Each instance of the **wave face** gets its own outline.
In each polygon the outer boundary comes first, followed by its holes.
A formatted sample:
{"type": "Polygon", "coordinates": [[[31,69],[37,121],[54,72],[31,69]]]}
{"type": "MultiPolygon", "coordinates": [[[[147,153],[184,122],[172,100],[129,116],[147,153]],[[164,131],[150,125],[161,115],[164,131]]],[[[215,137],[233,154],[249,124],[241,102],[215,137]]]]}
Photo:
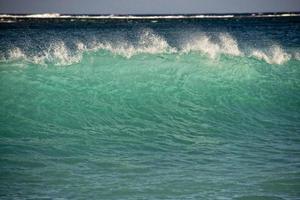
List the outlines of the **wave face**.
{"type": "Polygon", "coordinates": [[[0,174],[1,178],[0,193],[3,199],[57,198],[102,199],[299,199],[300,159],[300,18],[279,18],[223,19],[132,20],[64,21],[56,20],[29,20],[10,23],[0,23],[0,142],[0,174]]]}

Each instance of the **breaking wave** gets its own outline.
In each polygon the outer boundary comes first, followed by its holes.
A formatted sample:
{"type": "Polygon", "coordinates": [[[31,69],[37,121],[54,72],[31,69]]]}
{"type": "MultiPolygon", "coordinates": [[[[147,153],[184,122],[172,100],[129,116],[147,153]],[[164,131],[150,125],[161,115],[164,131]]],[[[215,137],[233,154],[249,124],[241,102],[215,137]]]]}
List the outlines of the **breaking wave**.
{"type": "Polygon", "coordinates": [[[223,34],[220,34],[217,41],[213,42],[209,36],[205,35],[193,38],[192,40],[183,45],[183,47],[182,51],[184,52],[199,51],[206,54],[211,58],[215,59],[218,55],[223,54],[238,56],[243,54],[239,49],[237,42],[237,41],[228,34],[221,33],[223,34]]]}
{"type": "Polygon", "coordinates": [[[211,59],[218,59],[221,55],[239,57],[248,57],[263,61],[267,63],[281,65],[293,58],[299,60],[299,52],[291,53],[286,52],[280,45],[272,45],[268,48],[263,49],[249,48],[252,50],[242,50],[239,46],[238,41],[228,33],[220,33],[215,37],[205,34],[201,34],[186,41],[177,47],[170,45],[164,37],[154,33],[152,30],[143,30],[138,38],[136,42],[118,40],[113,42],[104,41],[92,41],[88,43],[85,43],[81,41],[74,41],[75,45],[75,48],[68,47],[64,41],[58,41],[51,43],[49,47],[36,53],[27,52],[19,47],[13,47],[1,57],[2,62],[22,60],[36,64],[45,65],[50,63],[55,65],[62,66],[69,65],[81,62],[84,53],[102,51],[100,50],[107,51],[114,55],[118,55],[128,59],[139,54],[176,54],[180,55],[195,52],[205,56],[211,59]]]}
{"type": "Polygon", "coordinates": [[[152,31],[143,31],[139,37],[138,41],[136,45],[130,43],[126,41],[124,42],[118,42],[114,43],[106,42],[94,42],[92,46],[89,48],[81,42],[76,45],[80,48],[77,49],[84,50],[90,50],[94,51],[99,50],[106,50],[111,52],[114,54],[120,55],[127,58],[130,58],[135,55],[143,53],[150,54],[172,53],[177,52],[176,48],[171,47],[166,40],[162,37],[153,33],[152,31]]]}
{"type": "Polygon", "coordinates": [[[253,50],[252,55],[253,56],[257,58],[265,61],[270,64],[282,64],[286,62],[291,59],[291,55],[287,53],[279,46],[274,45],[274,46],[270,48],[267,52],[265,52],[261,50],[253,50]]]}
{"type": "Polygon", "coordinates": [[[36,55],[31,55],[29,54],[27,55],[18,47],[11,49],[8,54],[8,58],[3,58],[7,61],[13,61],[24,60],[31,63],[45,65],[49,63],[53,63],[55,65],[69,65],[80,62],[82,58],[82,54],[80,53],[72,54],[70,50],[68,49],[64,43],[60,41],[50,45],[49,49],[45,50],[40,53],[36,55]]]}

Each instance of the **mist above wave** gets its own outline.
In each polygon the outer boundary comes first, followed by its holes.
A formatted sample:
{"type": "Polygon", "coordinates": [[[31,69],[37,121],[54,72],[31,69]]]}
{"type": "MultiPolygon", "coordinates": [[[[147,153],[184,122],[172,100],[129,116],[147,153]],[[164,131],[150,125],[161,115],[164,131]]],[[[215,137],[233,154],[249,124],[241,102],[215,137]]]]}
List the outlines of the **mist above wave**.
{"type": "Polygon", "coordinates": [[[35,53],[29,52],[19,47],[14,47],[8,50],[10,51],[4,53],[1,59],[3,61],[11,61],[24,60],[35,64],[46,65],[50,63],[59,66],[65,66],[81,62],[82,58],[85,53],[101,51],[102,50],[110,52],[114,55],[118,55],[128,59],[139,54],[173,54],[175,53],[179,55],[186,54],[193,52],[206,56],[211,59],[217,59],[222,55],[238,57],[251,57],[268,63],[281,65],[293,58],[299,60],[299,52],[291,53],[286,52],[281,46],[272,44],[269,48],[259,49],[249,47],[249,50],[245,51],[241,50],[236,39],[227,33],[221,33],[214,37],[204,33],[202,33],[187,40],[177,47],[171,46],[164,37],[155,33],[150,29],[142,31],[139,35],[136,42],[131,42],[126,40],[106,41],[100,41],[94,40],[87,43],[80,41],[73,41],[75,45],[75,48],[68,47],[64,41],[56,41],[51,43],[50,46],[43,50],[35,53]]]}

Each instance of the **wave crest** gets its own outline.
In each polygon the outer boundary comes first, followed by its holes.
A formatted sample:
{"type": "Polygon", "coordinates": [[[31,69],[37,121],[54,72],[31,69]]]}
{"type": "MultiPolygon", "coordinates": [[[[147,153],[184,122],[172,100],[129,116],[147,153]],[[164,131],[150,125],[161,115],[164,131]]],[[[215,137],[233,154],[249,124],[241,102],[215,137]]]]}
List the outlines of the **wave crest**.
{"type": "Polygon", "coordinates": [[[279,65],[284,63],[291,59],[291,55],[285,52],[280,46],[276,45],[274,45],[266,52],[265,52],[261,50],[253,50],[251,56],[255,57],[261,60],[263,60],[270,64],[279,64],[279,65]]]}
{"type": "Polygon", "coordinates": [[[66,46],[64,42],[60,41],[61,42],[56,42],[50,45],[48,49],[41,52],[36,55],[25,54],[21,49],[17,47],[10,50],[9,49],[8,55],[8,59],[4,59],[7,60],[12,61],[23,60],[37,64],[45,65],[48,63],[53,63],[54,65],[61,66],[69,65],[80,62],[82,57],[82,54],[78,54],[78,53],[73,55],[70,51],[66,46]]]}
{"type": "Polygon", "coordinates": [[[89,47],[88,47],[81,42],[77,43],[77,49],[81,51],[89,51],[106,50],[112,52],[113,54],[120,55],[127,58],[130,58],[135,55],[143,53],[150,54],[171,53],[176,52],[176,49],[171,47],[165,39],[149,30],[145,30],[147,31],[143,31],[141,35],[139,36],[138,41],[136,45],[128,42],[127,41],[123,42],[114,42],[116,43],[108,42],[93,42],[93,44],[89,47]]]}
{"type": "Polygon", "coordinates": [[[47,48],[36,53],[30,53],[23,50],[18,47],[15,47],[8,51],[2,60],[6,61],[9,60],[14,61],[19,60],[23,60],[37,64],[43,65],[52,64],[60,66],[65,66],[81,62],[84,53],[91,52],[95,52],[101,50],[108,51],[115,55],[119,55],[128,59],[138,54],[170,54],[175,53],[182,54],[186,54],[190,52],[198,52],[207,56],[212,59],[216,59],[221,55],[239,56],[246,57],[252,57],[266,62],[270,64],[276,64],[280,65],[290,60],[292,57],[299,61],[299,52],[294,53],[293,56],[285,51],[278,45],[274,45],[267,49],[253,49],[250,51],[242,51],[239,46],[237,40],[227,33],[221,33],[214,37],[204,34],[192,38],[179,47],[178,48],[170,46],[165,38],[155,33],[150,29],[148,29],[141,32],[135,43],[128,41],[116,41],[110,42],[104,41],[95,41],[88,43],[84,43],[80,41],[73,43],[76,48],[70,48],[62,41],[57,41],[53,43],[47,48]]]}
{"type": "Polygon", "coordinates": [[[218,35],[217,41],[214,42],[210,36],[204,35],[196,37],[189,41],[185,44],[183,46],[182,51],[186,53],[193,51],[199,51],[206,54],[211,58],[215,58],[220,54],[224,54],[236,56],[242,55],[241,51],[239,49],[237,41],[228,34],[226,33],[222,33],[218,35]]]}
{"type": "Polygon", "coordinates": [[[10,50],[9,49],[8,55],[9,53],[9,59],[12,60],[18,60],[26,58],[26,56],[20,48],[16,47],[17,48],[14,48],[10,50]]]}

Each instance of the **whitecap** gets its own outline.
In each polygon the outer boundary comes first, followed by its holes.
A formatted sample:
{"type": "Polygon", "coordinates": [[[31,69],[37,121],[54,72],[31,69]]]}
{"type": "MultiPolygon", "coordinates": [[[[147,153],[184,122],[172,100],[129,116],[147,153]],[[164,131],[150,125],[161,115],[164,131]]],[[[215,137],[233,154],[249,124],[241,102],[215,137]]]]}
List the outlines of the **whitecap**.
{"type": "Polygon", "coordinates": [[[202,35],[197,37],[195,37],[184,44],[182,48],[182,52],[187,53],[193,51],[198,51],[203,53],[214,59],[220,54],[224,54],[236,56],[242,55],[241,51],[239,49],[237,41],[231,36],[226,33],[222,33],[218,35],[218,39],[214,42],[211,37],[206,35],[202,35]]]}
{"type": "Polygon", "coordinates": [[[9,56],[9,60],[14,60],[27,59],[27,57],[20,48],[16,47],[14,48],[10,50],[9,50],[8,54],[9,56]]]}
{"type": "Polygon", "coordinates": [[[84,51],[82,50],[88,51],[107,50],[114,54],[129,58],[137,54],[145,53],[150,54],[168,53],[172,53],[176,52],[176,48],[172,48],[164,38],[156,34],[151,30],[145,30],[139,35],[137,44],[130,43],[127,41],[105,42],[93,42],[93,44],[89,47],[80,42],[77,43],[77,49],[80,51],[84,51]]]}
{"type": "Polygon", "coordinates": [[[85,41],[87,42],[78,41],[72,44],[76,48],[70,48],[62,41],[56,41],[50,44],[48,48],[36,52],[32,51],[28,52],[18,47],[14,47],[6,52],[3,51],[1,60],[23,60],[41,65],[51,64],[61,66],[66,66],[81,62],[83,55],[89,52],[95,52],[101,50],[109,51],[112,54],[121,56],[128,59],[139,54],[167,54],[178,53],[178,56],[192,52],[198,52],[207,56],[212,59],[217,59],[221,55],[248,57],[253,57],[257,59],[262,60],[270,64],[276,64],[281,65],[293,58],[300,61],[300,55],[298,51],[290,54],[284,51],[284,49],[278,45],[274,45],[267,49],[253,49],[246,52],[242,52],[237,41],[234,37],[227,33],[216,34],[214,38],[208,34],[203,34],[193,37],[185,42],[178,48],[171,46],[164,37],[157,34],[152,29],[147,29],[142,31],[135,42],[133,42],[126,40],[104,41],[85,41]]]}
{"type": "Polygon", "coordinates": [[[273,45],[271,48],[266,51],[256,49],[252,51],[251,56],[252,56],[258,59],[263,60],[270,64],[277,64],[279,65],[284,63],[291,59],[291,55],[285,52],[281,47],[277,45],[273,45]]]}

